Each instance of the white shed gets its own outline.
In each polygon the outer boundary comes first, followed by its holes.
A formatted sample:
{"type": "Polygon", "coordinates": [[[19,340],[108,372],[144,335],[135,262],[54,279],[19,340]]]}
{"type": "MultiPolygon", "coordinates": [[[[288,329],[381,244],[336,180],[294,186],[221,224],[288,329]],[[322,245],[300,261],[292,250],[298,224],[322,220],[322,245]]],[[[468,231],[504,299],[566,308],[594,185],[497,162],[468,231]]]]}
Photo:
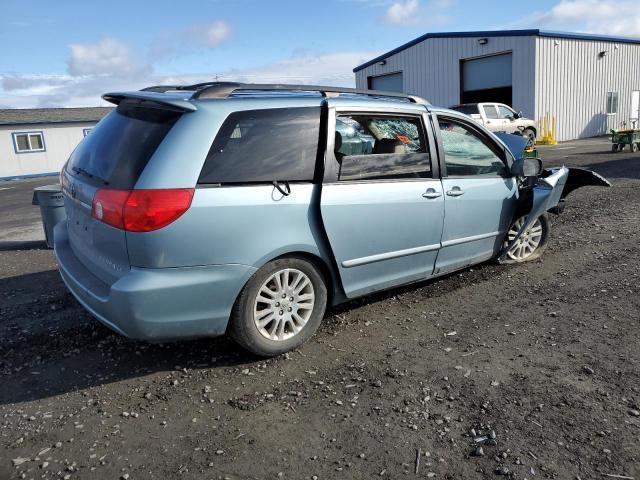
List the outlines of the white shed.
{"type": "Polygon", "coordinates": [[[0,110],[0,179],[16,178],[57,174],[73,150],[103,116],[113,109],[109,107],[89,108],[12,109],[0,110]]]}
{"type": "Polygon", "coordinates": [[[535,30],[523,30],[429,33],[354,68],[357,87],[406,92],[424,97],[434,104],[443,106],[484,101],[506,103],[523,112],[525,116],[538,120],[548,115],[557,121],[556,137],[559,141],[606,134],[611,129],[638,124],[640,113],[640,39],[596,35],[535,30]]]}

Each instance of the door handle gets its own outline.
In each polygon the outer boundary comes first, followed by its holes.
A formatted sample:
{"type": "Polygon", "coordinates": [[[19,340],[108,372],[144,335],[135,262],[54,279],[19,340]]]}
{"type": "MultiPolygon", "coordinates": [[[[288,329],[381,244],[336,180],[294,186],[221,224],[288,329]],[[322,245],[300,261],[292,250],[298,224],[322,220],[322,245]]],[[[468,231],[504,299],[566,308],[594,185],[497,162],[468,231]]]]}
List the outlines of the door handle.
{"type": "Polygon", "coordinates": [[[446,191],[446,193],[448,196],[457,197],[464,195],[464,191],[463,191],[459,188],[461,187],[455,186],[450,190],[446,191]]]}
{"type": "Polygon", "coordinates": [[[424,198],[433,199],[437,198],[442,196],[442,193],[437,191],[433,188],[428,188],[422,195],[424,198]]]}

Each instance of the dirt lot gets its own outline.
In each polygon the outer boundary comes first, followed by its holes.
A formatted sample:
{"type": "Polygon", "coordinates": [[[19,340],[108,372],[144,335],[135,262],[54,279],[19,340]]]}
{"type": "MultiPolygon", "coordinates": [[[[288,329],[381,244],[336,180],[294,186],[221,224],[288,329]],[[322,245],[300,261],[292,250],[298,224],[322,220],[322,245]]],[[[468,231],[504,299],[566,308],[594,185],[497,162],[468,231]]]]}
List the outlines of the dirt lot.
{"type": "Polygon", "coordinates": [[[640,244],[640,154],[612,153],[602,139],[543,149],[547,163],[586,166],[610,178],[615,188],[586,188],[571,194],[565,214],[553,218],[553,239],[542,260],[519,266],[500,266],[490,262],[441,279],[357,301],[330,312],[318,334],[300,350],[276,359],[261,362],[243,353],[225,338],[153,346],[123,339],[90,318],[65,289],[56,271],[52,253],[33,242],[0,242],[0,478],[212,479],[411,478],[471,479],[482,478],[575,479],[640,478],[640,244]]]}

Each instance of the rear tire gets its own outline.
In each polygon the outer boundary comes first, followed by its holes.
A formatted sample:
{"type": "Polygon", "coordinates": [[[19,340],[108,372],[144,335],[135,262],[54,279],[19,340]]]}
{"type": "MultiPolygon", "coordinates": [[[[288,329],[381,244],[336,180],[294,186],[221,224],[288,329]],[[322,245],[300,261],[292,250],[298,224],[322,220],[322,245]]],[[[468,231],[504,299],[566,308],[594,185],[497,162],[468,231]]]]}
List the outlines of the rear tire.
{"type": "Polygon", "coordinates": [[[612,144],[612,149],[611,147],[612,152],[617,152],[618,150],[618,144],[612,144]]]}
{"type": "Polygon", "coordinates": [[[233,309],[229,331],[232,338],[243,348],[256,355],[263,357],[271,357],[293,350],[305,342],[314,334],[321,322],[325,312],[327,301],[327,291],[325,281],[321,272],[314,264],[302,258],[293,256],[276,259],[266,264],[253,275],[241,292],[233,309]]]}
{"type": "MultiPolygon", "coordinates": [[[[541,256],[546,248],[548,243],[550,231],[550,224],[548,216],[545,212],[534,223],[527,232],[523,234],[515,245],[507,252],[498,258],[498,263],[505,264],[509,264],[522,263],[535,260],[541,256]]],[[[513,232],[517,232],[519,227],[526,218],[526,215],[514,220],[509,228],[504,246],[508,245],[509,238],[514,236],[513,232]]]]}

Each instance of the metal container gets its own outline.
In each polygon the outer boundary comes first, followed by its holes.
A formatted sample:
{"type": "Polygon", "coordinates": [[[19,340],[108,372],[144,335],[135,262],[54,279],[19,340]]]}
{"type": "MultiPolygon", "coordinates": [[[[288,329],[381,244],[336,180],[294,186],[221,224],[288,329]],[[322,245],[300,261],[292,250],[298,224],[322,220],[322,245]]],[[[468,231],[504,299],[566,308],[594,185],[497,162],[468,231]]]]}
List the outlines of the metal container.
{"type": "Polygon", "coordinates": [[[35,188],[33,194],[32,205],[36,205],[40,207],[42,221],[45,234],[46,243],[49,248],[53,248],[53,229],[56,224],[66,218],[64,207],[64,203],[62,191],[60,184],[55,184],[35,188]]]}

